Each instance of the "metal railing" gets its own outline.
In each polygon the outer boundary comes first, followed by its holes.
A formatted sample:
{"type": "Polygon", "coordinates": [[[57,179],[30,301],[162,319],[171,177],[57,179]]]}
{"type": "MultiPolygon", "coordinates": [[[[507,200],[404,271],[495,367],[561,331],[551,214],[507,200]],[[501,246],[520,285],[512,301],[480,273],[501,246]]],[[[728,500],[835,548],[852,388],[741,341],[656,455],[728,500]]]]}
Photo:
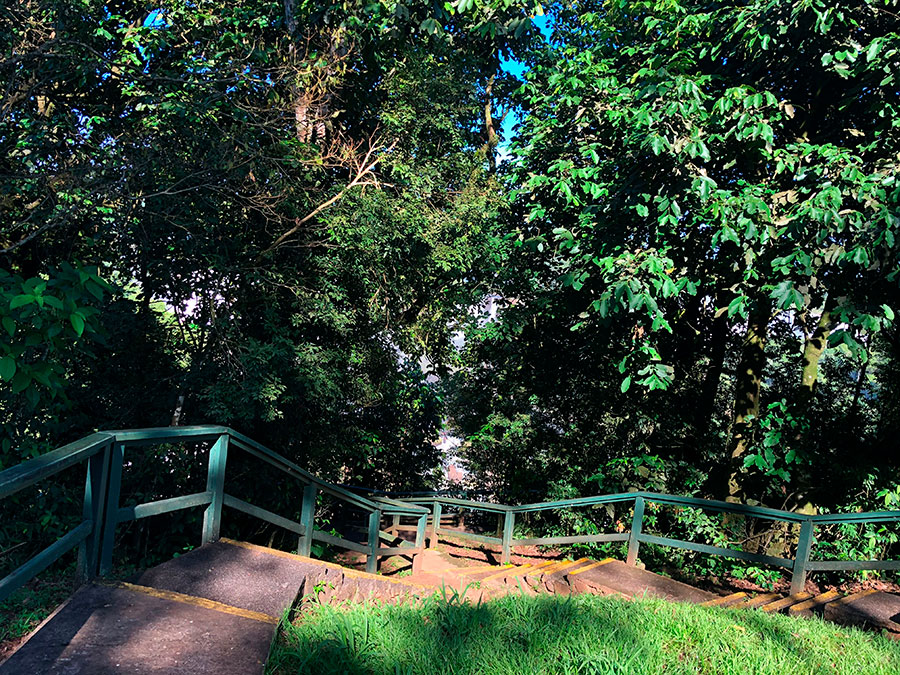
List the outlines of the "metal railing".
{"type": "Polygon", "coordinates": [[[298,536],[297,554],[310,556],[313,540],[365,554],[367,571],[376,572],[379,557],[394,554],[414,555],[424,550],[428,509],[384,497],[365,498],[318,478],[274,451],[229,428],[221,426],[192,426],[99,432],[46,454],[0,472],[0,500],[80,464],[86,464],[86,478],[81,522],[56,541],[0,580],[0,603],[72,549],[78,548],[77,576],[83,581],[109,572],[112,567],[116,528],[123,523],[191,508],[204,507],[201,540],[203,544],[219,540],[224,507],[237,510],[292,532],[298,536]],[[205,491],[154,501],[124,506],[120,504],[123,468],[126,453],[148,444],[211,442],[205,491]],[[296,480],[302,492],[299,521],[292,520],[235,497],[225,491],[227,458],[233,451],[241,451],[267,463],[296,480]],[[319,492],[330,495],[350,507],[368,513],[366,543],[358,543],[315,529],[316,501],[319,492]],[[387,535],[381,529],[382,517],[412,516],[417,520],[415,544],[383,548],[379,541],[387,535]]]}
{"type": "Polygon", "coordinates": [[[318,478],[276,452],[225,426],[194,426],[100,432],[0,472],[0,500],[83,463],[87,466],[81,522],[0,581],[0,602],[68,552],[78,547],[77,574],[82,581],[111,571],[116,529],[122,523],[186,509],[204,507],[201,544],[218,540],[225,507],[233,509],[292,532],[298,536],[297,553],[310,556],[314,540],[366,555],[366,571],[375,572],[380,556],[400,554],[414,555],[424,550],[427,524],[431,520],[430,547],[436,546],[439,535],[446,534],[501,546],[502,563],[508,563],[513,546],[614,542],[627,542],[627,564],[636,564],[641,543],[677,548],[783,568],[792,573],[791,593],[802,591],[810,571],[900,570],[900,560],[812,560],[816,528],[836,524],[862,524],[900,521],[900,511],[809,515],[768,508],[647,492],[632,492],[512,506],[432,495],[401,499],[370,494],[367,498],[318,478]],[[799,530],[794,558],[774,556],[643,533],[645,506],[650,503],[751,517],[798,526],[799,530]],[[206,491],[124,506],[120,504],[124,455],[142,446],[157,444],[210,442],[206,491]],[[301,504],[299,520],[293,520],[233,496],[225,491],[227,458],[237,450],[273,466],[298,482],[301,504]],[[632,504],[633,512],[629,531],[592,534],[514,539],[516,514],[594,506],[604,504],[632,504]],[[348,507],[368,514],[364,544],[315,529],[316,501],[319,492],[330,495],[348,507]],[[440,526],[443,506],[497,514],[498,536],[446,530],[440,526]],[[381,529],[382,517],[392,518],[395,535],[401,515],[415,519],[415,543],[382,548],[381,539],[393,540],[392,534],[381,529]]]}
{"type": "Polygon", "coordinates": [[[579,498],[514,506],[448,498],[437,496],[402,499],[409,504],[427,504],[431,506],[429,546],[434,547],[441,533],[501,546],[501,563],[509,564],[511,548],[515,546],[613,542],[627,542],[626,564],[637,564],[640,545],[644,543],[687,550],[741,560],[750,563],[784,568],[792,573],[791,594],[803,591],[808,573],[820,571],[900,570],[900,561],[892,560],[812,560],[811,555],[815,542],[815,528],[842,523],[862,524],[900,521],[900,511],[894,511],[809,515],[769,508],[641,491],[579,498]],[[698,509],[791,524],[799,527],[794,558],[774,556],[643,533],[645,508],[648,503],[698,509]],[[630,530],[619,532],[566,536],[539,537],[514,539],[515,518],[518,514],[610,504],[630,504],[634,504],[630,530]],[[498,537],[440,528],[443,506],[498,514],[498,537]]]}

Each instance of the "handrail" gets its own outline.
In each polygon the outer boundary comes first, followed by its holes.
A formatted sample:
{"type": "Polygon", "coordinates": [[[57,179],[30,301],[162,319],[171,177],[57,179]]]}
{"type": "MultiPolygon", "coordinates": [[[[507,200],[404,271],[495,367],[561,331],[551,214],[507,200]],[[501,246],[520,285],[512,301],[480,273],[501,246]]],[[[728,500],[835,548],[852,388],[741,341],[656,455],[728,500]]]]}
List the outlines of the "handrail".
{"type": "Polygon", "coordinates": [[[480,510],[492,512],[500,512],[505,513],[513,510],[517,507],[515,507],[487,502],[483,502],[445,497],[419,497],[415,498],[403,499],[397,500],[415,504],[420,503],[431,503],[438,501],[444,504],[475,510],[480,510]]]}
{"type": "Polygon", "coordinates": [[[233,508],[299,535],[297,552],[309,556],[313,540],[321,541],[367,554],[367,571],[376,572],[379,556],[395,554],[395,548],[381,548],[379,537],[382,516],[412,516],[418,519],[415,544],[403,548],[403,554],[415,555],[424,550],[424,536],[429,509],[381,496],[368,499],[317,477],[273,450],[228,427],[215,425],[114,430],[95,433],[43,455],[0,472],[0,500],[69,468],[88,462],[82,521],[68,533],[0,580],[0,602],[75,547],[80,547],[78,577],[84,581],[111,569],[116,526],[121,523],[189,508],[204,507],[202,544],[219,539],[223,507],[233,508]],[[213,440],[209,453],[207,489],[201,492],[127,506],[119,504],[125,449],[160,443],[193,443],[213,440]],[[300,522],[293,521],[227,494],[225,490],[225,469],[229,445],[265,461],[296,479],[303,485],[300,522]],[[317,492],[326,493],[368,514],[368,543],[362,544],[314,530],[317,492]]]}
{"type": "Polygon", "coordinates": [[[549,545],[624,541],[628,543],[627,564],[636,564],[640,543],[647,543],[733,558],[759,564],[782,567],[792,572],[791,593],[803,591],[808,572],[847,570],[900,570],[900,561],[857,560],[853,561],[836,560],[822,561],[811,559],[815,527],[840,523],[879,523],[900,521],[900,511],[893,511],[807,515],[772,508],[644,491],[636,491],[512,506],[448,498],[440,496],[408,498],[400,501],[432,504],[432,528],[429,546],[435,546],[441,531],[440,520],[443,506],[454,506],[473,510],[503,514],[503,523],[498,528],[500,536],[496,537],[453,531],[453,535],[501,545],[501,562],[508,564],[512,547],[518,545],[549,545]],[[646,502],[664,505],[684,507],[777,521],[800,526],[796,556],[790,559],[647,534],[641,532],[646,502]],[[624,532],[591,534],[555,537],[535,537],[524,539],[512,539],[516,514],[618,503],[635,503],[630,531],[624,532]]]}
{"type": "Polygon", "coordinates": [[[107,433],[96,433],[89,436],[0,472],[0,499],[7,497],[40,481],[79,463],[101,451],[107,445],[113,441],[113,436],[107,433]]]}
{"type": "Polygon", "coordinates": [[[400,552],[414,555],[425,549],[427,520],[433,522],[429,546],[437,545],[443,505],[498,515],[498,537],[453,531],[455,535],[502,546],[502,562],[509,562],[511,546],[529,544],[554,544],[623,541],[628,543],[627,563],[636,564],[640,543],[675,547],[757,563],[784,567],[792,572],[792,593],[803,589],[807,572],[863,569],[900,570],[900,561],[850,561],[810,559],[815,527],[846,523],[879,523],[900,521],[900,511],[889,511],[808,515],[764,507],[641,491],[523,504],[515,506],[429,494],[423,497],[391,498],[383,491],[371,491],[369,498],[321,479],[280,454],[229,427],[214,425],[99,431],[53,451],[0,472],[0,500],[79,464],[88,463],[82,520],[66,534],[0,581],[0,602],[71,549],[80,547],[78,575],[83,580],[110,570],[117,524],[189,508],[204,507],[202,544],[218,540],[224,507],[238,510],[299,535],[297,553],[309,556],[314,539],[367,554],[367,571],[376,571],[379,557],[400,552]],[[788,559],[642,533],[645,503],[700,509],[782,522],[800,527],[795,558],[788,559]],[[119,503],[125,449],[150,444],[213,441],[209,455],[206,491],[122,507],[119,503]],[[225,493],[226,463],[229,446],[234,446],[288,474],[303,484],[300,521],[294,521],[225,493]],[[634,503],[631,527],[627,532],[513,539],[516,514],[628,502],[634,503]],[[317,492],[324,492],[368,514],[366,543],[358,543],[314,529],[317,492]],[[381,548],[381,518],[416,517],[416,542],[412,546],[381,548]]]}
{"type": "Polygon", "coordinates": [[[276,452],[246,436],[229,428],[225,428],[230,440],[250,452],[256,451],[266,456],[274,465],[287,473],[294,473],[304,480],[319,486],[323,491],[350,502],[370,512],[379,509],[373,501],[355,494],[355,493],[322,480],[276,452]]]}

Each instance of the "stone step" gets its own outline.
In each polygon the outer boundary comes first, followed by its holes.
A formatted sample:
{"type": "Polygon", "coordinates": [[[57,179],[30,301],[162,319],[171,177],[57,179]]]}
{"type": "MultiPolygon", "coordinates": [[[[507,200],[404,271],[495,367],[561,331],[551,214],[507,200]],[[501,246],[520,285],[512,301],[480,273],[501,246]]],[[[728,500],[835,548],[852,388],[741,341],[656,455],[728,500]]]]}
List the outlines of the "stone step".
{"type": "Polygon", "coordinates": [[[435,591],[401,579],[386,578],[247,543],[224,540],[207,545],[135,576],[130,582],[98,582],[81,588],[28,638],[26,642],[0,666],[0,675],[207,675],[251,675],[262,672],[278,622],[301,594],[308,599],[357,602],[374,598],[385,601],[407,601],[429,596],[435,591]]]}
{"type": "Polygon", "coordinates": [[[34,632],[20,648],[0,666],[0,675],[150,675],[251,675],[262,672],[276,628],[275,621],[260,621],[250,611],[239,608],[228,611],[187,601],[190,596],[170,597],[138,591],[134,588],[91,584],[83,587],[34,632]]]}
{"type": "Polygon", "coordinates": [[[761,607],[766,604],[773,602],[783,597],[776,593],[767,593],[765,594],[761,594],[751,598],[750,597],[746,598],[744,602],[739,603],[733,606],[739,608],[756,609],[761,607]]]}
{"type": "Polygon", "coordinates": [[[835,590],[831,590],[802,602],[790,606],[787,610],[789,614],[797,616],[804,615],[810,615],[815,612],[820,611],[828,603],[837,600],[841,597],[839,592],[835,590]]]}
{"type": "Polygon", "coordinates": [[[807,600],[813,597],[809,592],[800,592],[763,605],[762,604],[761,610],[767,613],[784,611],[794,605],[807,600]]]}
{"type": "Polygon", "coordinates": [[[746,592],[738,592],[717,598],[700,603],[703,606],[708,606],[727,607],[735,605],[745,601],[747,597],[746,592]]]}

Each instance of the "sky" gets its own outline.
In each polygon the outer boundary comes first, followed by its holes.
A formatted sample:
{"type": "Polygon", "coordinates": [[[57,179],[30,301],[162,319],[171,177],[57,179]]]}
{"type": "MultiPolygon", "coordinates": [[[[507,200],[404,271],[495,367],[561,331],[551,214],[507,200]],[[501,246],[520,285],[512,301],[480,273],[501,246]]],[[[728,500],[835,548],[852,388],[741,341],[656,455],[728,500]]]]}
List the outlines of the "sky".
{"type": "MultiPolygon", "coordinates": [[[[518,115],[512,110],[504,119],[501,127],[503,140],[498,148],[499,152],[500,160],[504,161],[509,158],[508,147],[514,135],[514,127],[520,121],[518,115]]],[[[524,63],[514,60],[503,58],[501,61],[501,66],[504,71],[513,75],[519,79],[523,80],[526,67],[524,63]]],[[[538,28],[545,39],[549,40],[552,31],[550,27],[547,15],[533,17],[533,22],[538,28]]]]}

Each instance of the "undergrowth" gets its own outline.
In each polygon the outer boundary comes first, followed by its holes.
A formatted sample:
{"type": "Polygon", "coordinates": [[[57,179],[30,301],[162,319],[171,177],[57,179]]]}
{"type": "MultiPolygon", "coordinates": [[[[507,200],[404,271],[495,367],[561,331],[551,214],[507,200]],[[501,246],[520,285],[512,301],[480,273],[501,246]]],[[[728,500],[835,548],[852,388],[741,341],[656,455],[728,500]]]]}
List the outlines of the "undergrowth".
{"type": "Polygon", "coordinates": [[[71,595],[73,588],[73,576],[70,571],[47,575],[33,581],[23,588],[18,590],[0,604],[0,652],[4,643],[13,642],[27,635],[42,621],[64,600],[71,595]]]}
{"type": "Polygon", "coordinates": [[[302,673],[447,674],[523,675],[530,674],[701,674],[806,675],[812,674],[893,675],[900,672],[900,646],[883,637],[813,619],[800,619],[748,610],[726,610],[647,599],[634,601],[585,595],[567,597],[511,595],[482,605],[456,595],[449,597],[434,596],[416,606],[400,605],[315,606],[291,623],[286,616],[268,663],[267,675],[293,675],[302,673]]]}

